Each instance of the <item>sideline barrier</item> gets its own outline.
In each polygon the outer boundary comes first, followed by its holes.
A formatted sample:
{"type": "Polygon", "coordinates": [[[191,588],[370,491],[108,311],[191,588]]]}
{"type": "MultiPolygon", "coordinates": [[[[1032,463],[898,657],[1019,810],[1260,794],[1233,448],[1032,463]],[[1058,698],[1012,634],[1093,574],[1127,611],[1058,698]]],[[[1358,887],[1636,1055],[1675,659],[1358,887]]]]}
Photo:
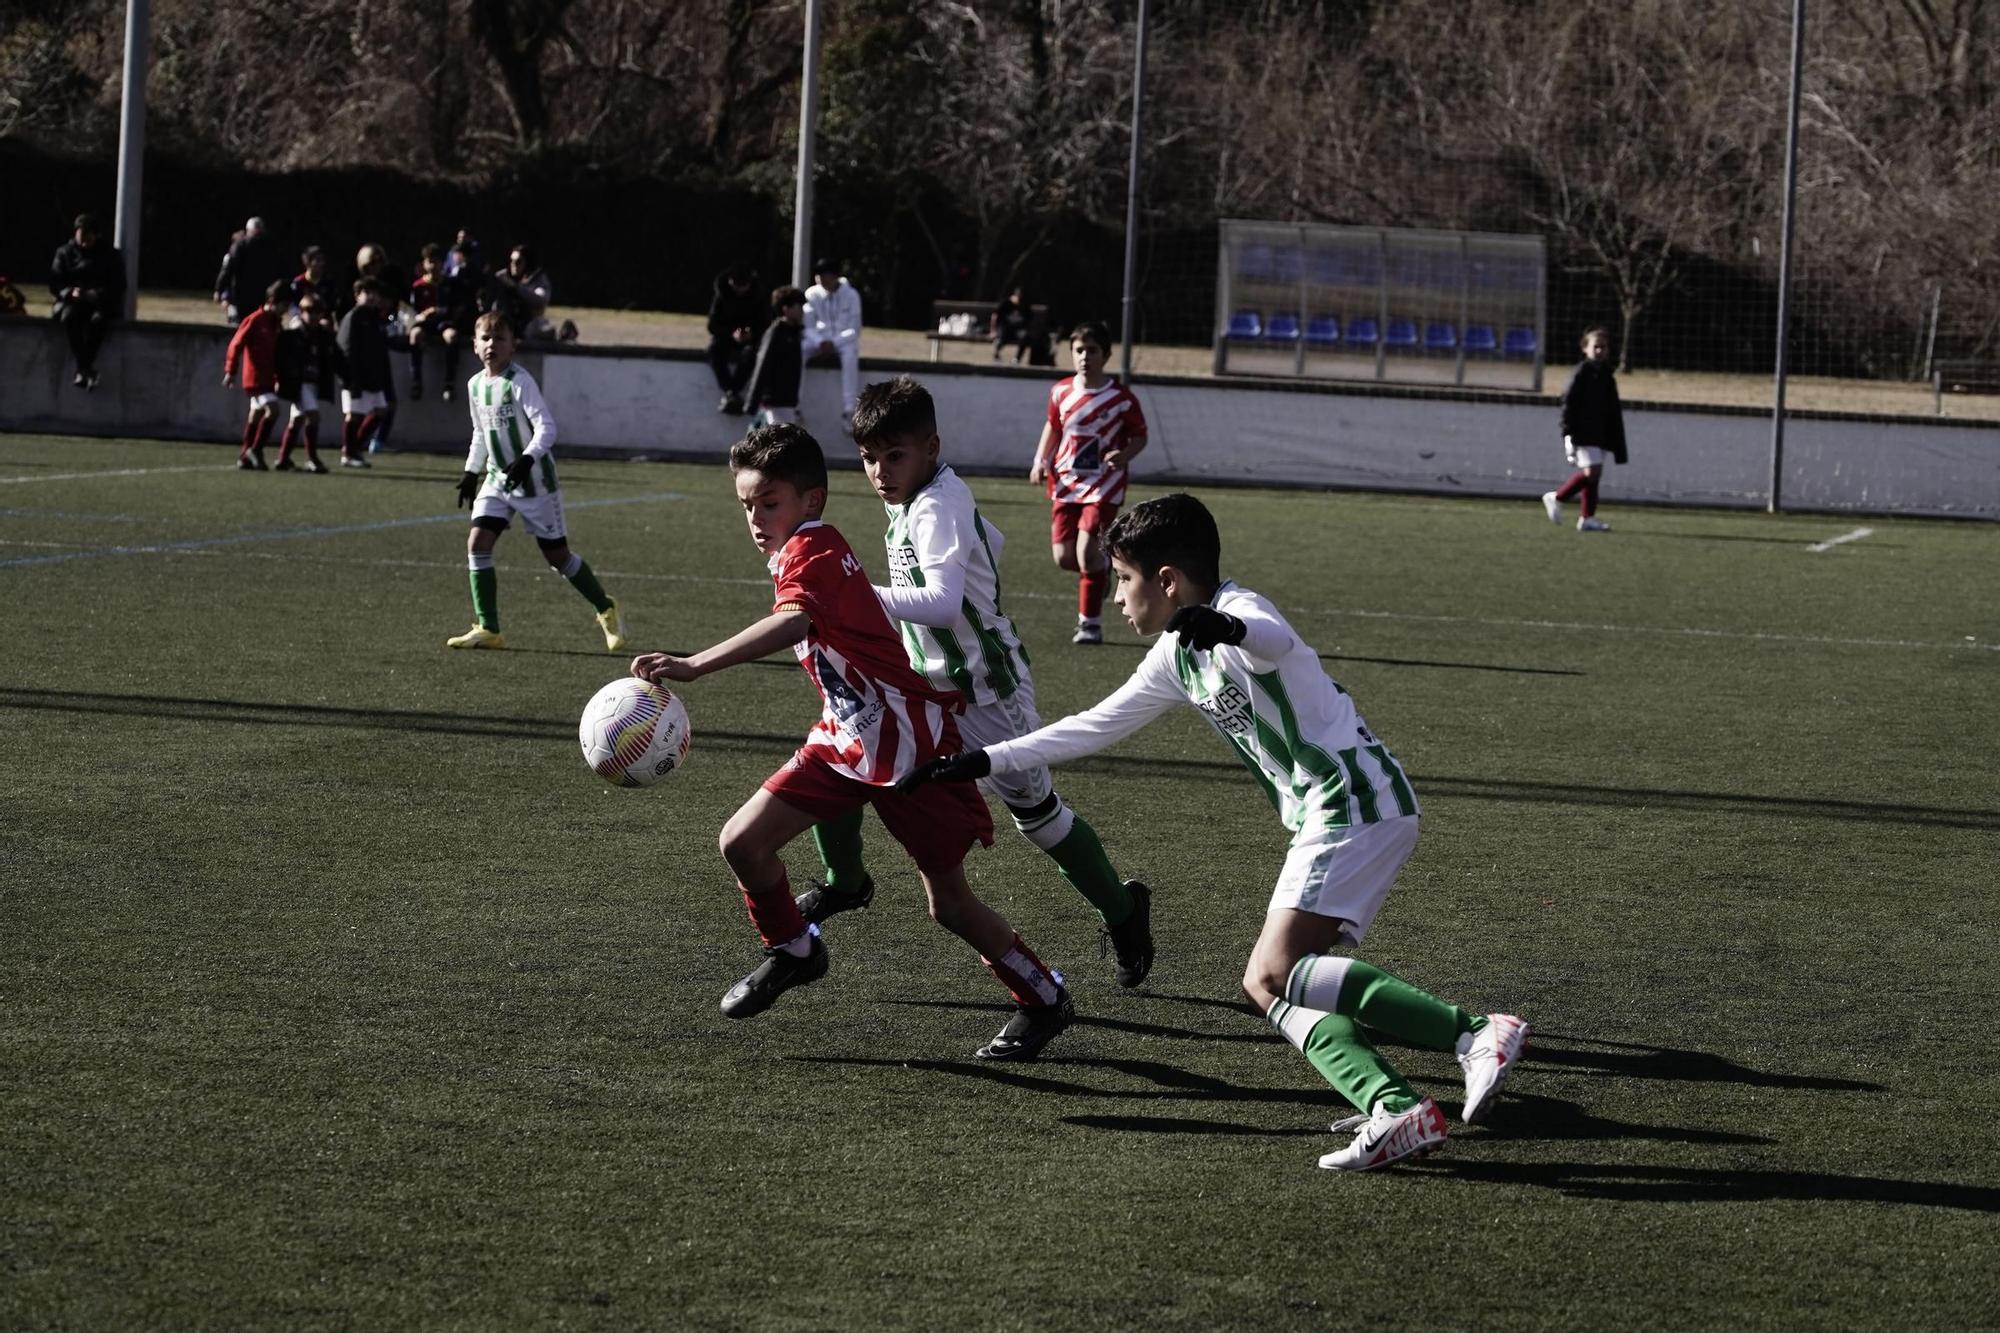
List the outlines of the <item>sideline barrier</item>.
{"type": "MultiPolygon", "coordinates": [[[[1135,471],[1135,496],[1172,484],[1263,484],[1532,498],[1566,476],[1554,403],[1515,395],[1309,388],[1240,381],[1142,380],[1137,385],[1153,440],[1135,471]]],[[[0,431],[239,441],[244,395],[219,383],[229,330],[221,326],[137,323],[115,327],[101,357],[102,384],[93,394],[73,387],[66,343],[51,320],[0,320],[0,431]]],[[[1833,414],[1794,414],[1787,420],[1785,506],[1791,510],[2000,518],[2000,426],[1833,414]]],[[[522,354],[551,404],[561,444],[572,451],[720,462],[749,419],[715,413],[717,390],[700,351],[583,347],[522,354]]],[[[1606,501],[1762,508],[1769,464],[1769,413],[1626,404],[1632,464],[1610,469],[1606,501]]],[[[863,359],[864,380],[908,372],[922,378],[936,397],[949,460],[962,472],[1025,475],[1046,411],[1051,372],[863,359]]],[[[432,351],[428,396],[409,402],[405,357],[393,364],[402,395],[391,441],[396,448],[456,453],[470,432],[462,400],[444,404],[435,397],[442,366],[432,351]]],[[[811,368],[803,381],[802,408],[836,467],[853,460],[838,434],[838,372],[811,368]]],[[[338,426],[323,417],[320,439],[338,441],[338,426]]]]}

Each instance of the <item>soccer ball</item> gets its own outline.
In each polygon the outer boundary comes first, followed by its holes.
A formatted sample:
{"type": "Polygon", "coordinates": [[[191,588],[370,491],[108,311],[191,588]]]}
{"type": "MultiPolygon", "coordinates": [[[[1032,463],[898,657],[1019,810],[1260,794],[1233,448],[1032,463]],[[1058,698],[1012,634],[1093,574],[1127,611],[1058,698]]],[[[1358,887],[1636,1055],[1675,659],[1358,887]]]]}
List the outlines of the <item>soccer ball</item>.
{"type": "Polygon", "coordinates": [[[585,761],[596,773],[615,786],[649,787],[671,774],[684,762],[691,744],[690,721],[682,698],[663,686],[628,676],[606,685],[588,702],[580,721],[579,738],[585,761]]]}

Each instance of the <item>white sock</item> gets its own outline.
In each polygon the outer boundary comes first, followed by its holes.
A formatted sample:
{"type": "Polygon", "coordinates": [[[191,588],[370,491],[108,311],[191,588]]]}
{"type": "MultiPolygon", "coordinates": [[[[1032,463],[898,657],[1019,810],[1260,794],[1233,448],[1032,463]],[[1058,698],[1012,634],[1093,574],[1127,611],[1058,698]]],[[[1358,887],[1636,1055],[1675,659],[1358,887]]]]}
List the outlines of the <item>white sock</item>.
{"type": "Polygon", "coordinates": [[[1285,988],[1285,999],[1291,1003],[1329,1012],[1336,1012],[1340,991],[1352,960],[1346,957],[1329,954],[1308,954],[1296,963],[1288,976],[1285,988]]]}

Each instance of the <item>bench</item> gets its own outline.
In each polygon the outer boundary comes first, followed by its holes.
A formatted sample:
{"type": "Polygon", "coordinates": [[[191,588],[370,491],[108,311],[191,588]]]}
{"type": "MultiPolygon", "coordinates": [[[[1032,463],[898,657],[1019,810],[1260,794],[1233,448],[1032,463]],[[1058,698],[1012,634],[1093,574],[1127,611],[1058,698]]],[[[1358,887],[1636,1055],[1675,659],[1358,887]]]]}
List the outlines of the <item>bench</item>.
{"type": "Polygon", "coordinates": [[[1942,398],[1945,393],[1985,394],[2000,393],[2000,361],[1972,359],[1956,360],[1941,359],[1933,363],[1934,400],[1937,414],[1942,415],[1942,398]]]}
{"type": "MultiPolygon", "coordinates": [[[[999,301],[965,301],[939,300],[933,302],[930,327],[925,336],[930,345],[930,362],[939,362],[941,344],[946,341],[967,342],[992,342],[992,318],[999,301]]],[[[1027,337],[1031,351],[1048,337],[1048,306],[1040,304],[1030,304],[1027,337]]]]}

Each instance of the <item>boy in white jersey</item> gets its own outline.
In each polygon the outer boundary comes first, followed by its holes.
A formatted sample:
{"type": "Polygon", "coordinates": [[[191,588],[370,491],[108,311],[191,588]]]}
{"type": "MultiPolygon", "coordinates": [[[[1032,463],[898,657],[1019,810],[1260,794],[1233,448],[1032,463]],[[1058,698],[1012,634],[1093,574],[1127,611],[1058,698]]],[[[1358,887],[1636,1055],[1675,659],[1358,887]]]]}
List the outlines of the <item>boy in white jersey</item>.
{"type": "Polygon", "coordinates": [[[518,516],[535,538],[546,561],[594,606],[608,652],[624,646],[621,614],[586,562],[569,550],[554,462],[555,426],[532,374],[514,363],[515,335],[505,318],[496,311],[482,315],[475,326],[474,351],[483,368],[467,382],[467,400],[473,427],[465,469],[457,487],[458,504],[472,508],[467,557],[476,623],[466,632],[445,641],[453,649],[504,649],[497,607],[497,577],[492,550],[512,518],[518,516]]]}
{"type": "Polygon", "coordinates": [[[1334,948],[1359,944],[1417,840],[1419,809],[1408,779],[1307,645],[1268,600],[1219,577],[1219,536],[1208,510],[1190,495],[1171,495],[1143,503],[1118,519],[1106,534],[1120,607],[1140,635],[1163,634],[1130,679],[1098,705],[1016,740],[931,762],[905,781],[974,780],[990,773],[1058,763],[1106,748],[1181,701],[1199,709],[1257,779],[1294,837],[1241,983],[1245,995],[1339,1092],[1365,1113],[1335,1125],[1336,1132],[1357,1131],[1352,1143],[1319,1159],[1324,1169],[1366,1170],[1430,1151],[1446,1140],[1444,1118],[1430,1097],[1419,1096],[1374,1047],[1371,1032],[1423,1048],[1455,1051],[1465,1074],[1464,1120],[1479,1121],[1518,1060],[1530,1029],[1514,1015],[1472,1015],[1334,948]]]}
{"type": "MultiPolygon", "coordinates": [[[[875,591],[898,629],[912,667],[940,691],[956,691],[966,702],[957,730],[968,747],[995,744],[1030,733],[1040,726],[1028,660],[1013,623],[1000,608],[997,564],[1004,538],[979,513],[969,488],[939,457],[941,448],[933,400],[923,385],[906,377],[868,386],[859,396],[851,427],[866,475],[884,503],[889,522],[885,537],[891,580],[875,591]]],[[[980,787],[1006,804],[1017,830],[1055,861],[1064,877],[1098,912],[1116,956],[1116,981],[1133,988],[1145,978],[1153,961],[1149,887],[1137,881],[1121,881],[1093,828],[1060,799],[1045,766],[983,779],[980,787]]],[[[875,890],[862,858],[861,811],[816,826],[813,833],[827,874],[798,897],[804,919],[817,925],[840,911],[868,906],[875,890]]]]}

